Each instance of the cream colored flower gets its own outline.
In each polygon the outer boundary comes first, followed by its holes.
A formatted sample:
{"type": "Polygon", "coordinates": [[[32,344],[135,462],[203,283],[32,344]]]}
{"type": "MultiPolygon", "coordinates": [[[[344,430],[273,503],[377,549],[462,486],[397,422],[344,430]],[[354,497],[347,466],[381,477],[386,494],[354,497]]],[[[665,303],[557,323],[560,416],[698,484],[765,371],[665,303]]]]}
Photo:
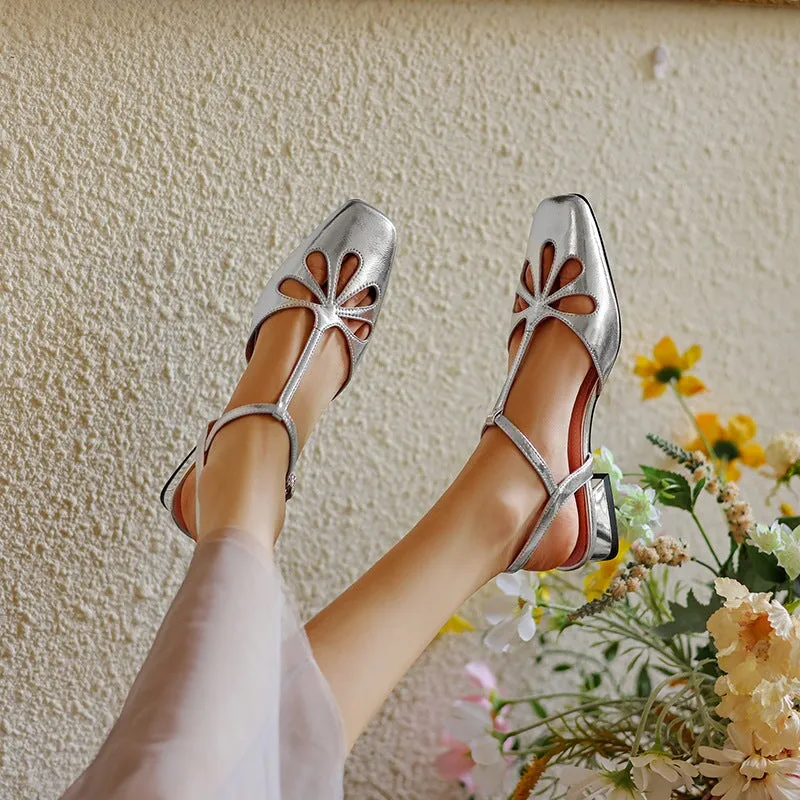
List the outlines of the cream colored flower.
{"type": "Polygon", "coordinates": [[[796,622],[782,605],[765,593],[750,593],[747,588],[731,578],[716,578],[715,585],[716,592],[725,599],[724,606],[708,618],[707,627],[718,651],[718,662],[721,669],[728,674],[728,683],[733,693],[742,694],[751,693],[762,680],[775,680],[784,676],[794,677],[793,672],[800,669],[800,640],[796,622]]]}
{"type": "Polygon", "coordinates": [[[751,734],[735,724],[729,724],[728,729],[728,742],[723,750],[703,746],[699,748],[700,755],[707,760],[699,765],[699,770],[704,776],[719,779],[711,791],[711,795],[728,800],[795,800],[800,796],[800,758],[797,751],[790,752],[788,757],[768,758],[758,753],[753,743],[751,734]]]}
{"type": "Polygon", "coordinates": [[[721,676],[715,685],[715,691],[723,698],[716,709],[716,713],[731,720],[752,733],[754,746],[765,756],[776,756],[784,751],[800,748],[800,714],[797,710],[800,705],[800,680],[783,677],[773,681],[764,680],[749,694],[737,694],[731,691],[727,676],[721,676]]]}
{"type": "Polygon", "coordinates": [[[697,767],[688,762],[673,759],[670,754],[659,752],[650,752],[630,759],[632,767],[632,778],[634,783],[644,794],[647,800],[670,800],[673,790],[681,788],[690,789],[693,785],[693,778],[699,774],[697,767]]]}
{"type": "Polygon", "coordinates": [[[776,479],[782,478],[794,464],[800,461],[800,433],[786,432],[773,437],[765,451],[766,462],[774,469],[776,479]]]}

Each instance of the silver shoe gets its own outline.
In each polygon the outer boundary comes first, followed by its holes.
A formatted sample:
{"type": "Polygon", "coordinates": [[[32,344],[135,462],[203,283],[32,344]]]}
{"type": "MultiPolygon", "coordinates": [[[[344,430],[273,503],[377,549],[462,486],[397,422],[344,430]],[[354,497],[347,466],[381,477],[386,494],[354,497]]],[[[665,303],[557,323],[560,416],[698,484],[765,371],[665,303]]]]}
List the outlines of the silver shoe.
{"type": "MultiPolygon", "coordinates": [[[[396,247],[396,231],[391,221],[377,209],[359,200],[350,200],[328,217],[288,258],[267,283],[254,307],[251,330],[245,349],[246,361],[250,361],[261,325],[269,317],[285,309],[308,308],[314,313],[315,323],[303,350],[276,403],[255,403],[231,409],[206,425],[197,443],[169,478],[161,491],[160,500],[178,527],[191,538],[180,511],[180,490],[193,465],[199,477],[212,441],[221,428],[231,421],[250,414],[266,414],[278,420],[285,426],[290,442],[290,456],[285,488],[286,500],[292,496],[295,484],[295,466],[300,452],[295,424],[289,412],[289,405],[324,333],[335,326],[343,332],[349,349],[350,365],[348,376],[337,395],[348,385],[368,343],[384,301],[396,247]],[[308,269],[306,259],[312,252],[321,252],[326,260],[326,290],[322,289],[308,269]],[[351,254],[358,256],[359,266],[342,291],[337,293],[340,270],[344,261],[351,254]],[[314,295],[314,300],[301,300],[288,296],[280,290],[286,280],[299,282],[314,295]],[[346,301],[366,289],[371,289],[370,305],[346,307],[346,301]],[[355,335],[346,323],[349,318],[369,324],[369,331],[364,340],[355,335]]],[[[195,508],[199,527],[199,500],[195,508]]]]}
{"type": "Polygon", "coordinates": [[[494,425],[502,429],[539,475],[549,495],[549,500],[535,522],[529,538],[506,572],[516,572],[524,567],[540,543],[564,503],[575,493],[580,517],[578,541],[572,555],[559,569],[574,570],[590,561],[612,560],[618,553],[618,536],[610,476],[592,471],[591,430],[596,402],[617,358],[621,342],[621,317],[608,261],[597,222],[589,202],[582,196],[573,194],[544,200],[534,214],[526,255],[526,267],[530,263],[534,289],[532,294],[526,287],[524,270],[516,293],[528,306],[512,314],[511,333],[524,324],[523,336],[502,391],[482,430],[494,425]],[[530,441],[504,414],[506,402],[513,383],[538,324],[549,316],[559,320],[576,334],[586,347],[594,366],[585,380],[573,413],[582,414],[580,450],[582,463],[576,466],[570,453],[570,474],[557,484],[544,459],[530,441]],[[579,295],[593,298],[595,309],[588,313],[569,313],[554,308],[560,299],[579,295]],[[561,288],[551,292],[560,269],[569,259],[577,259],[582,265],[580,276],[561,288]],[[555,249],[554,258],[545,286],[541,286],[541,258],[544,247],[550,243],[555,249]]]}

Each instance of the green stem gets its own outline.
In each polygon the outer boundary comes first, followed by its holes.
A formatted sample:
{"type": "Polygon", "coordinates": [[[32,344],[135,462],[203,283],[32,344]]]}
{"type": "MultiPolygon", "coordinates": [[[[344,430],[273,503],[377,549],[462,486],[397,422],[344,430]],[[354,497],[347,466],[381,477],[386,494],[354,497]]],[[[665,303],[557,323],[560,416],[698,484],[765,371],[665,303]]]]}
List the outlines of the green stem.
{"type": "Polygon", "coordinates": [[[708,440],[698,424],[695,416],[692,412],[685,400],[678,390],[674,381],[671,381],[669,385],[680,406],[690,420],[706,450],[715,466],[719,478],[722,483],[726,483],[725,471],[721,469],[719,462],[708,440]]]}
{"type": "Polygon", "coordinates": [[[543,695],[533,695],[510,699],[500,698],[497,699],[497,705],[501,708],[506,705],[510,705],[524,703],[534,701],[539,701],[565,697],[578,697],[585,696],[580,693],[574,692],[560,692],[543,695]]]}
{"type": "Polygon", "coordinates": [[[694,510],[690,510],[690,514],[698,528],[706,543],[721,573],[723,569],[723,565],[716,553],[704,528],[698,518],[694,510]]]}
{"type": "Polygon", "coordinates": [[[530,725],[505,733],[495,732],[495,736],[503,741],[520,735],[541,726],[574,714],[595,708],[606,706],[615,706],[636,704],[641,705],[642,698],[635,698],[632,697],[615,700],[600,700],[584,704],[557,714],[551,715],[545,718],[538,720],[530,725]]]}
{"type": "Polygon", "coordinates": [[[698,558],[691,555],[690,560],[704,567],[710,571],[716,576],[718,574],[716,569],[707,563],[698,558]]]}

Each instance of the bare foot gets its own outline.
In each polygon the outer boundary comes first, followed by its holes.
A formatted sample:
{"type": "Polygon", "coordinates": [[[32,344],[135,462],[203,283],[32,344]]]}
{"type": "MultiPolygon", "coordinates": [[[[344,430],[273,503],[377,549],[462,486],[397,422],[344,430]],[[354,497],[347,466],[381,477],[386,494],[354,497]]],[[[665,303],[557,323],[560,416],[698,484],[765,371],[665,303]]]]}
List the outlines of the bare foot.
{"type": "MultiPolygon", "coordinates": [[[[513,384],[506,406],[505,414],[529,439],[543,456],[557,482],[579,466],[583,459],[569,466],[568,447],[573,411],[581,388],[590,371],[596,375],[596,371],[582,341],[559,320],[549,318],[538,325],[513,384]]],[[[491,427],[482,438],[476,455],[483,458],[492,480],[498,485],[505,508],[519,524],[509,532],[509,545],[503,556],[506,562],[500,569],[506,569],[523,546],[548,498],[541,479],[506,435],[496,427],[491,427]]],[[[573,495],[565,504],[554,520],[540,545],[524,569],[547,570],[563,565],[572,555],[577,543],[579,518],[577,503],[573,495]]],[[[585,296],[571,296],[554,303],[556,310],[580,314],[592,313],[595,301],[585,296]]],[[[567,285],[582,272],[582,264],[571,258],[561,268],[552,291],[567,285]]],[[[552,245],[543,247],[540,266],[542,287],[553,266],[554,252],[552,245]]],[[[520,325],[510,339],[509,367],[521,342],[524,326],[520,325]]],[[[523,271],[525,285],[533,292],[532,266],[526,262],[523,271]]],[[[514,311],[525,309],[525,302],[517,296],[514,311]]]]}
{"type": "MultiPolygon", "coordinates": [[[[267,319],[260,327],[252,357],[224,411],[251,403],[276,403],[299,357],[313,327],[313,312],[305,309],[289,309],[277,313],[267,319]]],[[[315,423],[346,380],[349,370],[349,351],[343,332],[334,328],[328,330],[320,343],[308,369],[290,403],[289,411],[296,425],[300,448],[304,445],[315,423]]],[[[270,426],[279,427],[285,440],[285,452],[281,469],[283,475],[288,467],[288,437],[281,423],[270,417],[260,415],[243,417],[222,428],[216,436],[209,451],[206,464],[212,468],[215,451],[226,450],[226,440],[236,428],[250,427],[254,431],[270,426]]],[[[195,503],[195,471],[193,466],[180,491],[180,508],[187,528],[196,539],[195,503]]],[[[322,290],[327,291],[328,274],[326,260],[321,252],[312,252],[307,258],[307,266],[322,290]]],[[[341,292],[359,267],[358,257],[352,253],[343,262],[337,286],[337,294],[341,292]]],[[[280,291],[296,299],[315,300],[310,291],[297,281],[288,278],[281,284],[280,291]]],[[[369,305],[375,299],[369,287],[352,298],[344,305],[351,306],[369,305]]],[[[359,320],[346,320],[350,330],[364,340],[370,333],[370,325],[359,320]]]]}

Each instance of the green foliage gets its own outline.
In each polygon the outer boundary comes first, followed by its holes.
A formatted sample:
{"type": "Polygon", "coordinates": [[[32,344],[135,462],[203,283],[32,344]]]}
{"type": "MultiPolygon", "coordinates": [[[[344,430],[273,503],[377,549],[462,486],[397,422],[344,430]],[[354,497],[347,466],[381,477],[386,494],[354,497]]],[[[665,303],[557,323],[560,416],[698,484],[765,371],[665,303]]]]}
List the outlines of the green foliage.
{"type": "Polygon", "coordinates": [[[739,553],[738,567],[734,577],[754,592],[773,592],[786,584],[788,577],[785,571],[779,565],[775,556],[771,554],[764,553],[754,546],[749,544],[742,544],[739,553]]]}
{"type": "Polygon", "coordinates": [[[640,670],[637,678],[636,685],[637,695],[644,698],[649,697],[652,691],[652,683],[649,676],[648,669],[648,664],[645,664],[640,670]]]}
{"type": "Polygon", "coordinates": [[[800,476],[800,461],[797,461],[792,465],[782,477],[778,480],[778,484],[783,484],[788,485],[793,477],[800,476]]]}
{"type": "Polygon", "coordinates": [[[642,483],[655,491],[657,501],[666,506],[675,507],[692,512],[696,498],[693,494],[688,482],[683,476],[677,473],[646,466],[640,465],[644,477],[642,483]]]}
{"type": "Polygon", "coordinates": [[[800,524],[800,516],[783,516],[779,517],[777,521],[786,525],[791,529],[797,528],[800,524]]]}
{"type": "Polygon", "coordinates": [[[707,605],[702,605],[690,589],[686,599],[687,603],[685,607],[673,602],[669,602],[669,610],[674,620],[654,628],[653,632],[662,639],[669,639],[686,633],[701,633],[705,632],[708,618],[722,606],[722,599],[714,593],[707,605]]]}
{"type": "Polygon", "coordinates": [[[592,672],[586,676],[582,685],[582,690],[586,692],[590,692],[597,688],[602,681],[602,675],[598,672],[592,672]]]}
{"type": "Polygon", "coordinates": [[[647,440],[664,452],[668,456],[680,464],[685,466],[690,469],[694,469],[696,463],[693,455],[683,448],[653,433],[648,433],[646,436],[647,440]]]}
{"type": "Polygon", "coordinates": [[[549,715],[542,703],[536,699],[533,699],[529,702],[532,708],[537,717],[541,719],[544,719],[549,715]]]}
{"type": "Polygon", "coordinates": [[[604,658],[608,661],[612,661],[616,656],[619,650],[620,644],[620,640],[616,640],[611,642],[608,646],[604,648],[603,653],[604,658]]]}

